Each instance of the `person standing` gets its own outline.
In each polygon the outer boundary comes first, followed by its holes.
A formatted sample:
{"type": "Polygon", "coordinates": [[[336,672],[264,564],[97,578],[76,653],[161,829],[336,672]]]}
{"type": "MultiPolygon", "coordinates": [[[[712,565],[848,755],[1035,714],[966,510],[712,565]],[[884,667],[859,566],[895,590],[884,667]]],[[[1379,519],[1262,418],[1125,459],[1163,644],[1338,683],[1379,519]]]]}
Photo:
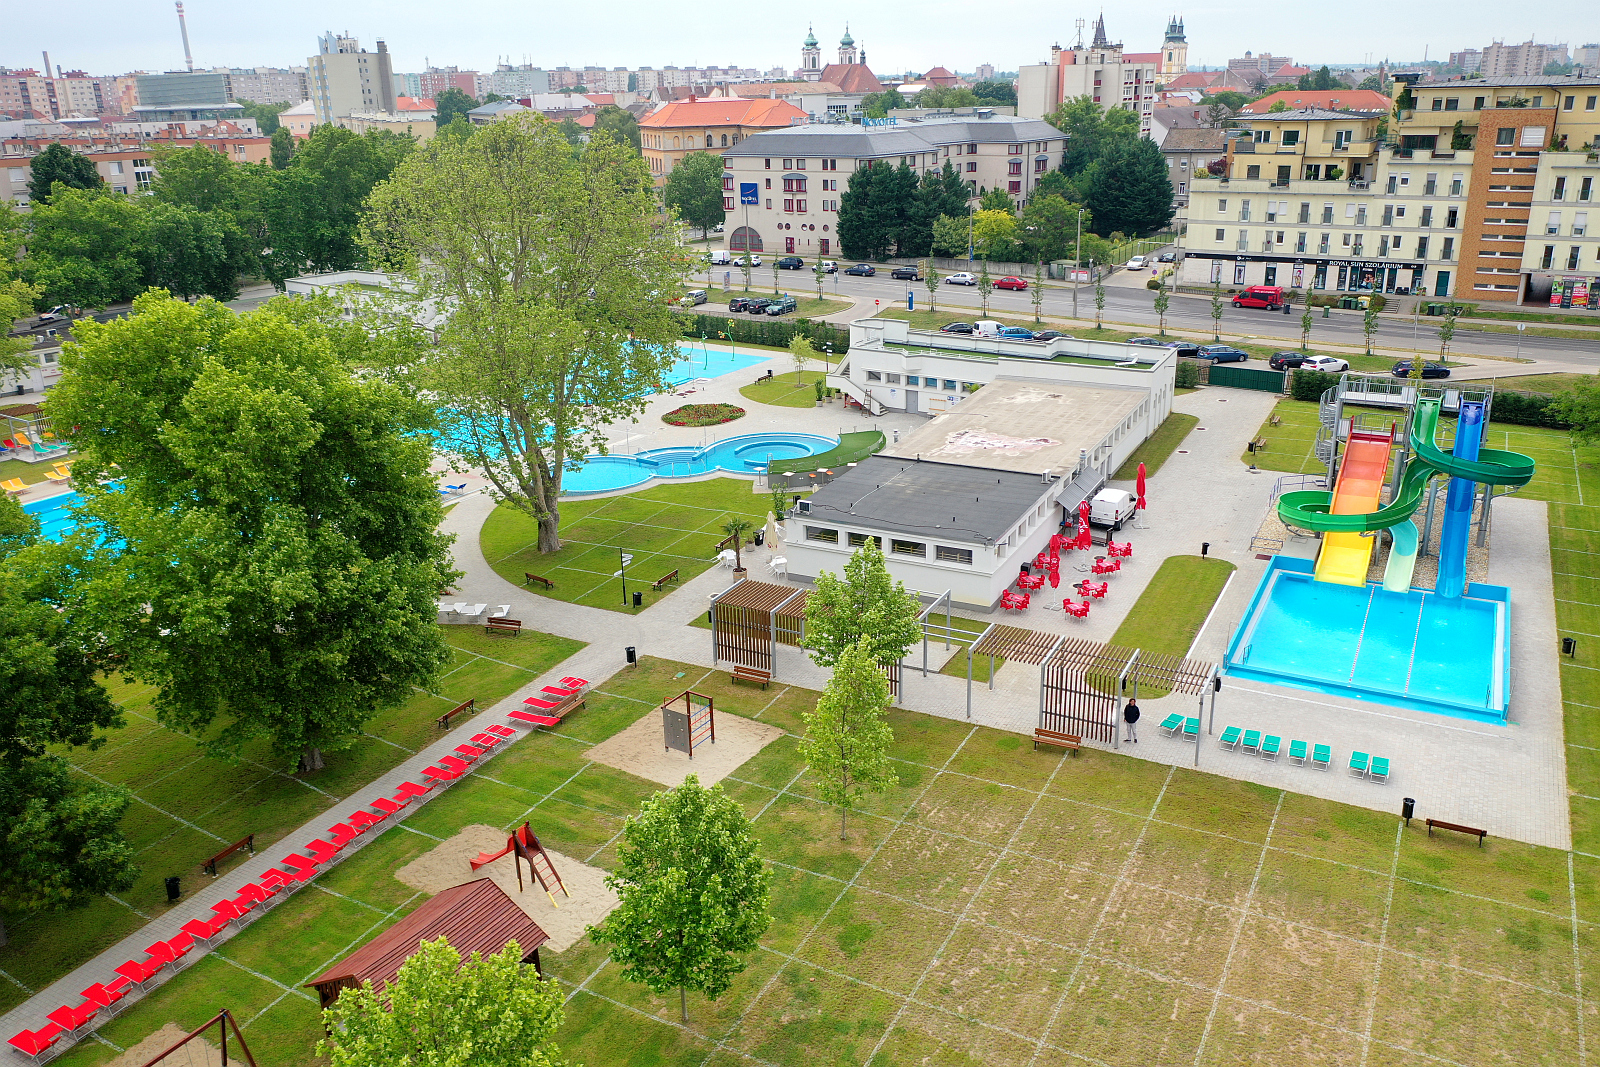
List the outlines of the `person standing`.
{"type": "Polygon", "coordinates": [[[1140,710],[1135,699],[1129,699],[1125,706],[1123,716],[1126,726],[1126,740],[1137,744],[1136,725],[1140,717],[1140,710]]]}

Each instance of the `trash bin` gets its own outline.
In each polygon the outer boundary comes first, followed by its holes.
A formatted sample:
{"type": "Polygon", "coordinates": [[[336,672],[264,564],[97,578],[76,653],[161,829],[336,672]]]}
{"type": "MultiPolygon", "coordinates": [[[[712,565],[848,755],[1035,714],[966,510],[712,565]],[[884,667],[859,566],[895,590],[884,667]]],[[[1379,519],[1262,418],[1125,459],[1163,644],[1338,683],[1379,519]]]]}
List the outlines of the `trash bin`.
{"type": "Polygon", "coordinates": [[[642,606],[642,592],[638,591],[634,591],[632,594],[632,606],[638,608],[642,606]]]}
{"type": "Polygon", "coordinates": [[[168,902],[173,902],[178,900],[181,894],[180,884],[180,880],[178,876],[169,876],[165,878],[165,888],[168,902]]]}

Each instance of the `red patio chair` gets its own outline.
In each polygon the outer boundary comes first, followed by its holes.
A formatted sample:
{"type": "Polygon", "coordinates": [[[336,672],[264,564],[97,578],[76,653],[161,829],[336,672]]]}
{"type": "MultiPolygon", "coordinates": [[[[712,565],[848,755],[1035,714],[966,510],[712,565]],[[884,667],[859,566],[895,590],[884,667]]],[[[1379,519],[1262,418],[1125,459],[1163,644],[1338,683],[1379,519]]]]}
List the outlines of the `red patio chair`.
{"type": "Polygon", "coordinates": [[[483,750],[464,744],[457,746],[454,750],[463,761],[467,763],[473,762],[483,754],[483,750]]]}
{"type": "Polygon", "coordinates": [[[130,983],[125,979],[119,978],[109,986],[101,983],[92,984],[80,993],[85,999],[95,1004],[109,1015],[115,1013],[111,1011],[126,995],[127,988],[130,983]]]}
{"type": "Polygon", "coordinates": [[[178,962],[188,955],[194,946],[194,938],[192,934],[184,932],[165,942],[172,953],[172,959],[174,970],[178,970],[178,962]]]}
{"type": "Polygon", "coordinates": [[[502,738],[485,733],[479,733],[468,739],[470,744],[478,745],[487,751],[502,742],[502,738]]]}
{"type": "Polygon", "coordinates": [[[66,1031],[74,1033],[85,1027],[99,1011],[99,1006],[88,999],[75,1006],[64,1005],[47,1014],[47,1018],[61,1027],[66,1031]]]}
{"type": "Polygon", "coordinates": [[[201,919],[192,919],[181,927],[182,931],[196,941],[204,941],[209,949],[211,939],[217,935],[227,925],[228,919],[222,919],[212,922],[201,919]]]}
{"type": "Polygon", "coordinates": [[[380,797],[371,802],[369,806],[377,809],[387,817],[403,810],[403,805],[396,802],[385,797],[380,797]]]}
{"type": "Polygon", "coordinates": [[[174,962],[177,957],[169,943],[163,941],[159,941],[147,947],[146,952],[149,960],[163,966],[174,962]]]}
{"type": "Polygon", "coordinates": [[[403,782],[394,796],[395,800],[403,804],[419,797],[425,796],[433,787],[431,784],[425,785],[412,782],[403,782]]]}
{"type": "Polygon", "coordinates": [[[158,973],[162,964],[155,961],[144,961],[130,960],[114,969],[114,973],[143,988],[145,983],[158,973]]]}
{"type": "Polygon", "coordinates": [[[355,829],[358,834],[364,833],[374,825],[382,821],[385,816],[375,816],[365,810],[355,812],[346,821],[355,829]]]}

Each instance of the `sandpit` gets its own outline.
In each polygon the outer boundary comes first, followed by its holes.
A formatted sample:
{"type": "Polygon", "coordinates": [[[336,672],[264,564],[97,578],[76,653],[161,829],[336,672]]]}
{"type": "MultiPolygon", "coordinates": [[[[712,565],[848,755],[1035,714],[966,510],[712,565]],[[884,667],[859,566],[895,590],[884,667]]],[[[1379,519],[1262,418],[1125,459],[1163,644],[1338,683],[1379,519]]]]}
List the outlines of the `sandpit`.
{"type": "Polygon", "coordinates": [[[663,737],[662,714],[659,709],[652,709],[629,727],[584,752],[588,759],[670,787],[680,785],[689,774],[696,774],[701,786],[710,786],[723,779],[784,733],[780,728],[745,718],[719,712],[715,714],[716,741],[697,745],[692,759],[684,752],[665,750],[663,737]]]}
{"type": "Polygon", "coordinates": [[[587,926],[601,923],[607,914],[618,905],[618,897],[603,884],[607,873],[550,849],[546,851],[571,896],[567,897],[554,886],[555,906],[536,880],[530,880],[526,864],[521,865],[523,886],[520,893],[513,855],[504,856],[473,873],[468,862],[482,852],[499,852],[506,844],[508,831],[476,823],[463,828],[459,833],[395,872],[395,876],[406,885],[430,895],[478,878],[489,877],[550,937],[543,949],[560,953],[583,937],[587,926]]]}
{"type": "MultiPolygon", "coordinates": [[[[160,1029],[147,1036],[138,1043],[107,1063],[107,1067],[142,1067],[186,1035],[189,1031],[174,1022],[169,1022],[160,1029]]],[[[216,1034],[214,1030],[189,1042],[183,1049],[162,1063],[186,1067],[221,1067],[222,1061],[219,1048],[207,1038],[216,1034]]],[[[230,1062],[245,1062],[237,1049],[237,1041],[230,1045],[230,1062]]]]}

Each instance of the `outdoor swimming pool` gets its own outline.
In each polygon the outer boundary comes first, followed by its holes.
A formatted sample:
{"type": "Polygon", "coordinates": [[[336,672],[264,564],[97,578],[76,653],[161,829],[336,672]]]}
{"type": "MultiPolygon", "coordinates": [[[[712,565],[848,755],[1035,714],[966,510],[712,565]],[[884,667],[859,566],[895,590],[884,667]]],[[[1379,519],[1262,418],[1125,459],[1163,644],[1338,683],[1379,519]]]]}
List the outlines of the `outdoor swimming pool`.
{"type": "Polygon", "coordinates": [[[579,470],[567,472],[562,482],[565,494],[586,494],[613,491],[641,484],[654,478],[681,478],[705,474],[720,470],[742,474],[755,473],[772,461],[820,454],[837,446],[838,439],[817,435],[790,433],[760,433],[732,437],[703,447],[681,446],[653,449],[630,455],[589,456],[579,470]]]}
{"type": "Polygon", "coordinates": [[[76,527],[76,522],[69,509],[79,503],[80,497],[75,490],[23,503],[23,510],[37,519],[41,526],[41,535],[45,540],[59,541],[76,527]]]}
{"type": "Polygon", "coordinates": [[[702,346],[698,341],[686,340],[679,345],[680,358],[664,373],[664,381],[674,387],[699,378],[717,377],[760,364],[771,359],[771,354],[742,353],[714,346],[702,346]]]}
{"type": "Polygon", "coordinates": [[[1314,581],[1310,561],[1277,556],[1269,568],[1228,650],[1227,674],[1365,700],[1500,723],[1505,719],[1509,698],[1509,594],[1503,587],[1472,584],[1464,597],[1448,598],[1414,588],[1405,593],[1387,593],[1379,585],[1350,586],[1314,581]]]}

